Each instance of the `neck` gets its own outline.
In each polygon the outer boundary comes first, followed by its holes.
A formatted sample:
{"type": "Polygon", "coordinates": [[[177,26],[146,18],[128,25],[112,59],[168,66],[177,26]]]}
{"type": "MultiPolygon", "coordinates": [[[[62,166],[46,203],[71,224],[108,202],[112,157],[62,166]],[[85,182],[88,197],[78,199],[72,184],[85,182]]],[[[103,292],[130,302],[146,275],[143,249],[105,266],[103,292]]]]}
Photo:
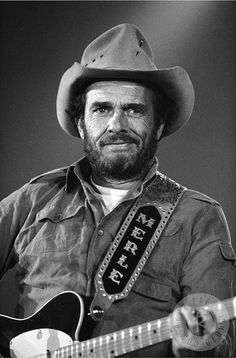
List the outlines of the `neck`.
{"type": "MultiPolygon", "coordinates": [[[[106,187],[111,188],[117,189],[121,188],[125,190],[130,188],[131,187],[133,183],[141,182],[144,180],[154,164],[158,165],[158,161],[156,157],[151,161],[150,161],[146,167],[146,170],[141,170],[139,174],[130,178],[122,179],[113,178],[105,176],[99,175],[100,174],[92,169],[92,178],[95,184],[106,187]]],[[[155,167],[155,172],[156,170],[156,165],[155,167]]]]}
{"type": "Polygon", "coordinates": [[[116,179],[97,176],[98,175],[94,174],[92,176],[93,181],[98,185],[110,188],[118,189],[121,188],[125,190],[130,188],[134,182],[138,182],[142,180],[143,178],[140,176],[138,176],[134,178],[126,179],[122,180],[118,180],[116,179]]]}

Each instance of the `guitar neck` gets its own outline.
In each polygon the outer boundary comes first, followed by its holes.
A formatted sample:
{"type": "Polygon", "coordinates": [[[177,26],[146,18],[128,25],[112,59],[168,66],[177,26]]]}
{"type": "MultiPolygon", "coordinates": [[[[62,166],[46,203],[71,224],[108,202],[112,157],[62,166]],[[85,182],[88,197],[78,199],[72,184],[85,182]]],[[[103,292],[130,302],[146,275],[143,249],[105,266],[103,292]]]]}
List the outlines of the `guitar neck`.
{"type": "Polygon", "coordinates": [[[58,349],[56,357],[63,357],[61,358],[69,357],[73,358],[78,357],[93,357],[99,358],[105,357],[107,358],[114,357],[152,345],[172,338],[170,327],[170,320],[169,316],[164,318],[160,319],[114,332],[109,334],[81,342],[76,342],[69,346],[58,349]]]}
{"type": "Polygon", "coordinates": [[[218,323],[219,323],[232,319],[236,317],[236,296],[233,298],[203,306],[206,310],[208,310],[214,314],[216,318],[218,323]]]}
{"type": "MultiPolygon", "coordinates": [[[[163,318],[129,328],[118,331],[102,336],[81,342],[75,342],[70,346],[64,347],[57,350],[55,357],[63,357],[61,358],[69,357],[73,358],[78,357],[96,358],[103,357],[109,358],[118,356],[133,351],[138,350],[151,345],[165,341],[172,338],[171,327],[171,319],[169,315],[168,317],[163,318]]],[[[213,312],[219,323],[236,317],[236,297],[233,299],[229,299],[224,301],[203,306],[206,309],[213,312]]]]}

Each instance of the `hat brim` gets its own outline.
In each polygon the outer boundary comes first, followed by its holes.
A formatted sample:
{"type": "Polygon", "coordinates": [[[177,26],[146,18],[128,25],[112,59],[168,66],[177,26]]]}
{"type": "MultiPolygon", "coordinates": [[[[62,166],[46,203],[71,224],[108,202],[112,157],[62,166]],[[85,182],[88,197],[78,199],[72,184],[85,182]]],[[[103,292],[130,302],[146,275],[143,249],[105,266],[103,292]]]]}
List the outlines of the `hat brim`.
{"type": "Polygon", "coordinates": [[[175,132],[184,126],[188,121],[192,113],[194,102],[194,91],[192,83],[187,73],[183,68],[178,66],[170,68],[142,71],[138,71],[109,68],[110,69],[101,69],[85,67],[76,62],[64,73],[60,82],[57,98],[57,115],[60,126],[69,134],[76,137],[80,137],[75,123],[67,112],[70,102],[87,86],[92,82],[108,80],[125,80],[150,83],[153,87],[163,91],[175,104],[175,110],[173,114],[169,116],[162,133],[162,137],[167,136],[175,132]]]}

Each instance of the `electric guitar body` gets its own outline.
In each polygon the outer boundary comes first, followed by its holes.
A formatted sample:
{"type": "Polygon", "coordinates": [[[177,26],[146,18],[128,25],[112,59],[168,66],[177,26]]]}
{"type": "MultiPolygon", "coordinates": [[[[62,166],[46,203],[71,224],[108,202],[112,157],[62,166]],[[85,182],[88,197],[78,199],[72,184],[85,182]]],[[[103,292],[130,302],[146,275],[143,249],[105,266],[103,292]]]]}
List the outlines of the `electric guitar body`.
{"type": "Polygon", "coordinates": [[[5,357],[18,357],[16,358],[28,357],[48,351],[53,351],[60,347],[70,345],[74,341],[80,340],[82,341],[90,338],[92,329],[95,322],[84,313],[89,308],[90,299],[79,295],[70,291],[66,291],[59,294],[49,301],[33,315],[23,319],[16,319],[8,316],[0,315],[0,353],[5,357]],[[15,353],[13,349],[20,351],[15,353]],[[18,348],[14,348],[17,344],[18,348]],[[23,349],[23,353],[19,352],[23,349]]]}

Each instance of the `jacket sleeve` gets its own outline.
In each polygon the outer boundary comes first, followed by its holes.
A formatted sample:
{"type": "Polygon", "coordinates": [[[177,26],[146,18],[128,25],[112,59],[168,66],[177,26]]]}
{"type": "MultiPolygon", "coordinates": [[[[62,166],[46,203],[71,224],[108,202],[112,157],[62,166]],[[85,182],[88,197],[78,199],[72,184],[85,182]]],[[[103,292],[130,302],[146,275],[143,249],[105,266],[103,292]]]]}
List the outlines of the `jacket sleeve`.
{"type": "Polygon", "coordinates": [[[66,168],[58,168],[60,169],[53,170],[47,173],[44,173],[32,179],[19,189],[0,202],[0,279],[7,270],[14,266],[18,258],[14,249],[14,243],[19,233],[24,225],[28,225],[27,220],[30,217],[33,221],[36,213],[40,206],[44,206],[58,191],[61,188],[65,185],[66,168]]]}
{"type": "Polygon", "coordinates": [[[23,224],[27,215],[27,201],[25,195],[25,186],[20,189],[14,192],[6,198],[0,202],[0,266],[0,279],[7,270],[14,266],[17,260],[17,257],[14,248],[14,243],[19,231],[23,224]]]}
{"type": "MultiPolygon", "coordinates": [[[[202,294],[204,304],[204,295],[210,295],[221,301],[229,298],[233,296],[233,284],[236,274],[236,257],[231,242],[230,234],[223,210],[217,202],[203,203],[204,210],[200,210],[194,223],[191,228],[188,228],[188,235],[191,235],[191,245],[185,258],[182,271],[181,284],[183,292],[183,296],[187,296],[191,294],[202,294]]],[[[212,349],[198,352],[197,356],[218,356],[222,357],[231,356],[235,353],[235,322],[229,321],[224,339],[216,340],[217,336],[212,338],[212,349]],[[216,342],[213,341],[215,338],[216,342]]]]}

